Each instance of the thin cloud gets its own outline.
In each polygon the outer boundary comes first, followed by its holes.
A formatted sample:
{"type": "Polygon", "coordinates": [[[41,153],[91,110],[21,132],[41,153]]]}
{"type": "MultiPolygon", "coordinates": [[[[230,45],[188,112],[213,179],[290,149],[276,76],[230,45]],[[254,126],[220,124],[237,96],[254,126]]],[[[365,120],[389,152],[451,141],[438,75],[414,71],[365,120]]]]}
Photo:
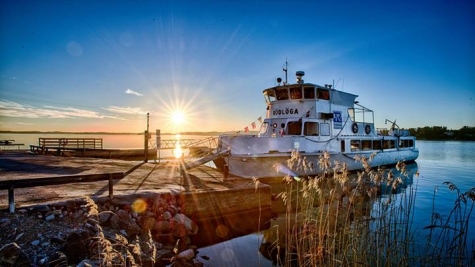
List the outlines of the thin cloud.
{"type": "Polygon", "coordinates": [[[103,108],[103,109],[108,111],[110,112],[122,114],[141,115],[146,114],[147,112],[137,107],[125,107],[109,106],[111,107],[103,108]]]}
{"type": "Polygon", "coordinates": [[[128,89],[124,92],[127,94],[131,94],[139,96],[143,96],[143,94],[142,94],[130,89],[128,89]]]}
{"type": "Polygon", "coordinates": [[[34,118],[52,118],[56,119],[67,118],[94,118],[101,119],[105,118],[120,119],[113,116],[103,114],[93,111],[73,108],[69,107],[56,107],[52,106],[38,107],[30,105],[22,104],[11,101],[5,100],[0,100],[0,116],[11,117],[34,118]]]}

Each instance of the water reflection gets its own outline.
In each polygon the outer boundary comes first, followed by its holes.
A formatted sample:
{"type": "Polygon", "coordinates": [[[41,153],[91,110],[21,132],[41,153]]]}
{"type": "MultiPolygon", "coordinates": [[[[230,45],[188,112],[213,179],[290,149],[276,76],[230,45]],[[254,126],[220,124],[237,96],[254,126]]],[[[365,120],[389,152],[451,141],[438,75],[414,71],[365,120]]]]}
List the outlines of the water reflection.
{"type": "Polygon", "coordinates": [[[262,208],[264,209],[251,210],[243,212],[228,214],[220,216],[201,218],[192,217],[192,220],[196,222],[200,230],[197,236],[191,236],[191,243],[199,247],[204,247],[209,246],[235,238],[247,235],[269,229],[271,220],[275,218],[276,214],[269,209],[262,208]]]}
{"type": "MultiPolygon", "coordinates": [[[[280,197],[275,197],[268,220],[263,224],[259,224],[255,221],[258,216],[250,214],[244,215],[238,215],[230,218],[214,219],[203,224],[204,230],[199,232],[207,233],[206,238],[198,237],[194,240],[201,247],[199,255],[205,255],[209,257],[207,266],[220,266],[224,263],[230,266],[268,266],[283,265],[286,253],[286,242],[296,241],[295,238],[302,236],[303,231],[312,231],[312,227],[319,227],[318,222],[312,225],[305,221],[306,216],[305,212],[293,210],[293,206],[285,205],[280,197]],[[278,213],[278,217],[272,218],[272,212],[278,213]],[[211,241],[203,243],[199,243],[206,239],[211,241]]],[[[366,201],[359,205],[349,205],[349,201],[342,201],[337,204],[325,205],[325,220],[321,220],[327,229],[338,229],[341,223],[337,210],[345,210],[345,224],[352,225],[356,221],[366,221],[379,212],[377,205],[390,195],[396,195],[404,192],[413,182],[414,176],[418,171],[418,167],[416,163],[406,165],[406,176],[394,168],[389,168],[395,177],[400,178],[400,183],[395,187],[389,186],[385,184],[381,185],[382,197],[371,201],[366,201]]],[[[281,179],[265,180],[265,182],[271,185],[274,196],[288,189],[281,179]]],[[[370,223],[364,223],[361,230],[368,232],[375,227],[370,223]]],[[[316,245],[314,256],[323,255],[323,246],[316,245]]],[[[302,190],[301,183],[293,181],[295,193],[302,190]]],[[[287,263],[291,264],[292,259],[287,259],[287,263]]],[[[322,234],[322,240],[328,237],[322,234]]],[[[354,179],[357,174],[351,174],[354,179]]],[[[263,216],[260,222],[264,222],[263,216]]]]}
{"type": "MultiPolygon", "coordinates": [[[[339,260],[337,255],[327,255],[340,251],[346,251],[348,243],[352,243],[360,239],[359,234],[375,233],[377,240],[381,234],[379,230],[386,226],[381,224],[381,219],[374,219],[386,216],[400,216],[387,213],[382,207],[391,202],[386,199],[391,198],[394,206],[400,205],[395,201],[397,195],[405,192],[407,188],[413,184],[414,175],[418,174],[418,167],[416,163],[405,165],[402,169],[390,168],[378,173],[386,175],[398,183],[387,184],[382,182],[379,189],[382,197],[372,198],[362,198],[358,201],[352,200],[351,196],[346,195],[339,198],[331,198],[326,202],[317,204],[313,207],[303,205],[303,209],[295,210],[296,203],[287,204],[277,218],[273,220],[270,228],[263,233],[263,239],[258,251],[276,266],[297,266],[307,260],[314,263],[324,264],[327,257],[334,257],[333,260],[339,260]],[[352,234],[358,237],[347,238],[352,234]],[[285,251],[290,247],[292,251],[285,251]]],[[[306,190],[304,186],[296,186],[293,190],[301,194],[306,190]]],[[[354,173],[350,175],[350,180],[358,179],[358,174],[354,173]]],[[[410,224],[409,217],[403,219],[406,226],[410,224]]],[[[301,207],[303,200],[295,198],[293,202],[300,201],[301,207]]],[[[272,186],[277,189],[277,184],[272,186]]]]}

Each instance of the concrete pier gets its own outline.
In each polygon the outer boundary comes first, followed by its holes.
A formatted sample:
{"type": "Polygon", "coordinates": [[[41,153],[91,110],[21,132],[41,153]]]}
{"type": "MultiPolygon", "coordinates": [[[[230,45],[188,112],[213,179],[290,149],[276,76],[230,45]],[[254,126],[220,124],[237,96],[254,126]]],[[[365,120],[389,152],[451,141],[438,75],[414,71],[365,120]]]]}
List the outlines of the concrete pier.
{"type": "Polygon", "coordinates": [[[107,159],[89,158],[61,157],[49,155],[34,155],[27,152],[13,152],[0,154],[0,185],[4,188],[0,192],[0,209],[7,209],[9,205],[9,190],[5,190],[8,181],[19,181],[27,179],[64,179],[71,178],[76,182],[57,185],[39,185],[35,182],[34,186],[14,189],[14,199],[16,208],[33,205],[64,201],[89,196],[93,198],[110,198],[110,186],[113,186],[113,199],[117,201],[131,204],[138,198],[164,194],[180,195],[186,204],[182,213],[195,217],[207,217],[258,209],[270,210],[271,202],[271,187],[264,184],[255,185],[252,180],[231,176],[225,179],[222,173],[210,167],[202,165],[189,170],[181,174],[179,162],[174,160],[160,163],[150,161],[146,163],[107,159]],[[113,173],[123,173],[123,178],[116,178],[109,183],[105,181],[99,181],[93,182],[83,181],[83,177],[106,175],[113,173]]]}

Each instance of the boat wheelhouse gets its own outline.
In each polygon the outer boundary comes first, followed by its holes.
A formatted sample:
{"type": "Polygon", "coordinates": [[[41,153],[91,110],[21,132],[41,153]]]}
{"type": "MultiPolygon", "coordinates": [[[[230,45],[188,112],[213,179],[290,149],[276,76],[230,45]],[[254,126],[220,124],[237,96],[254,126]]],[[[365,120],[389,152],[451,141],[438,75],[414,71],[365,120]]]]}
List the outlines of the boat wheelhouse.
{"type": "Polygon", "coordinates": [[[220,135],[218,149],[222,150],[229,149],[229,154],[224,159],[226,163],[217,167],[227,168],[231,174],[246,178],[273,177],[281,177],[283,173],[295,175],[314,175],[323,172],[318,167],[318,159],[325,151],[329,153],[331,162],[345,163],[350,171],[364,168],[361,163],[355,160],[358,157],[372,158],[369,164],[373,167],[395,164],[400,161],[405,162],[415,161],[419,153],[415,145],[415,137],[410,135],[408,131],[399,129],[395,121],[389,121],[392,125],[390,130],[380,129],[375,128],[373,111],[361,105],[356,101],[357,95],[337,90],[326,84],[324,86],[303,82],[304,71],[297,71],[296,76],[296,84],[290,84],[277,78],[278,85],[264,90],[263,92],[267,107],[266,116],[262,124],[258,135],[220,135]],[[296,150],[313,167],[295,169],[287,165],[288,160],[296,150]]]}

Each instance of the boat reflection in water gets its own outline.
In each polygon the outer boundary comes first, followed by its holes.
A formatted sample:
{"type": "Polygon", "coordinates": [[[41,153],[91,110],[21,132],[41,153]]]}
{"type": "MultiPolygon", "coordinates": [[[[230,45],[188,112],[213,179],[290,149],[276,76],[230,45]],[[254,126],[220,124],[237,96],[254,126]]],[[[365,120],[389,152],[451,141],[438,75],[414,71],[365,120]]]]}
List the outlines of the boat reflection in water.
{"type": "MultiPolygon", "coordinates": [[[[311,212],[307,206],[305,210],[295,211],[295,198],[292,198],[291,209],[283,203],[272,208],[280,211],[277,218],[273,219],[269,228],[263,232],[262,241],[259,248],[259,252],[274,265],[282,265],[287,266],[289,262],[297,267],[298,265],[296,258],[285,258],[288,254],[285,247],[293,247],[292,255],[296,255],[295,249],[296,244],[306,246],[315,249],[313,257],[319,257],[320,252],[323,259],[328,241],[318,242],[318,236],[325,240],[331,236],[335,236],[344,231],[341,227],[347,227],[353,229],[358,229],[359,232],[370,233],[381,226],[381,220],[376,218],[380,218],[387,215],[387,211],[380,208],[392,201],[397,206],[396,198],[400,195],[402,196],[406,193],[406,189],[413,184],[413,176],[417,174],[418,167],[416,163],[412,163],[405,166],[405,174],[395,168],[390,168],[392,179],[400,181],[391,185],[383,183],[380,186],[380,196],[375,198],[371,198],[364,201],[359,201],[357,205],[350,201],[342,199],[331,204],[326,204],[322,206],[316,207],[311,212]],[[311,239],[314,243],[309,246],[300,240],[302,237],[311,239]],[[320,223],[313,212],[318,212],[323,215],[317,218],[323,218],[320,223]],[[319,232],[315,232],[324,229],[325,233],[319,232]],[[310,219],[306,214],[312,214],[310,219]]],[[[302,191],[302,186],[292,188],[293,192],[302,191]]],[[[402,222],[403,225],[410,225],[410,221],[402,222]]],[[[350,174],[351,178],[356,178],[358,174],[350,174]]],[[[279,184],[273,184],[272,189],[277,188],[279,184]]],[[[294,181],[294,185],[302,184],[294,181]]],[[[281,187],[281,190],[287,190],[281,187]]],[[[387,176],[388,171],[385,172],[387,176]]]]}
{"type": "Polygon", "coordinates": [[[223,264],[229,264],[233,266],[272,266],[272,263],[256,252],[262,239],[260,232],[269,229],[272,220],[276,218],[276,214],[269,209],[263,209],[261,210],[252,210],[245,212],[230,214],[220,217],[206,218],[202,218],[195,220],[200,228],[198,235],[191,237],[191,244],[198,246],[198,259],[207,266],[223,266],[223,264]]]}

